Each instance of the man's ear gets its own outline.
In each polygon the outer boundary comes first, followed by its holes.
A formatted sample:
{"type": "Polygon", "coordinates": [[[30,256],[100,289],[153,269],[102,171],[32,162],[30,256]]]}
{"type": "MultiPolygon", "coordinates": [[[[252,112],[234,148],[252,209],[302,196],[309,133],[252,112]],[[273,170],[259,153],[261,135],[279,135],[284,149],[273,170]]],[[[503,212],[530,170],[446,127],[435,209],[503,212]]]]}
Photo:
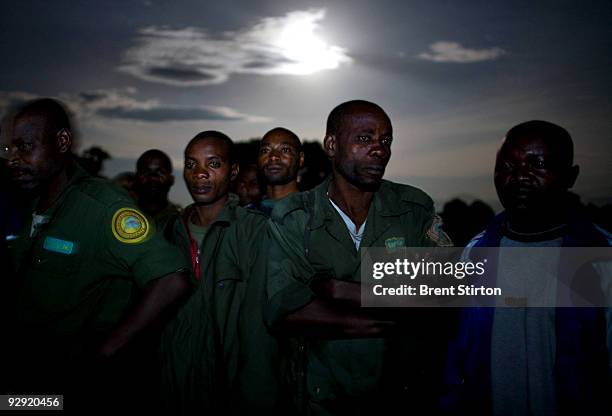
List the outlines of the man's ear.
{"type": "Polygon", "coordinates": [[[566,184],[567,189],[571,189],[574,185],[578,176],[580,170],[578,165],[575,165],[568,169],[566,179],[566,184]]]}
{"type": "Polygon", "coordinates": [[[326,153],[329,158],[334,157],[337,149],[336,136],[332,135],[329,134],[325,136],[323,145],[325,153],[326,153]]]}
{"type": "Polygon", "coordinates": [[[72,135],[69,129],[63,127],[56,135],[56,143],[57,149],[59,153],[65,153],[69,152],[72,144],[72,135]]]}
{"type": "Polygon", "coordinates": [[[239,164],[237,163],[232,163],[231,168],[230,181],[234,181],[236,178],[239,172],[239,164]]]}
{"type": "Polygon", "coordinates": [[[303,151],[300,151],[299,156],[299,168],[303,168],[305,155],[303,151]]]}

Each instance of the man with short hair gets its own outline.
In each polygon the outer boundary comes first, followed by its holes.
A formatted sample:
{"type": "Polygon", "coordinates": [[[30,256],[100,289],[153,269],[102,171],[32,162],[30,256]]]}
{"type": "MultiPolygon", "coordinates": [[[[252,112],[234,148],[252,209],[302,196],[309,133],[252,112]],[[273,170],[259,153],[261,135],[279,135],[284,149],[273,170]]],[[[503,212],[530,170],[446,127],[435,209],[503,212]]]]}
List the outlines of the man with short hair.
{"type": "Polygon", "coordinates": [[[165,406],[175,413],[211,412],[215,414],[268,414],[275,411],[278,401],[276,360],[277,346],[275,339],[269,335],[263,321],[262,311],[265,293],[265,260],[262,255],[266,234],[266,219],[261,213],[239,207],[237,195],[229,193],[231,180],[236,177],[238,170],[231,139],[219,131],[207,131],[197,134],[185,148],[184,180],[194,202],[167,224],[167,236],[178,245],[191,263],[196,290],[166,329],[162,344],[165,406]]]}
{"type": "MultiPolygon", "coordinates": [[[[608,414],[610,410],[610,393],[612,369],[612,315],[610,308],[528,307],[549,295],[554,301],[566,288],[558,284],[559,277],[570,270],[559,250],[551,250],[555,247],[610,247],[612,235],[591,223],[582,208],[572,203],[568,190],[574,185],[580,169],[573,162],[573,140],[565,129],[548,121],[533,120],[515,126],[507,132],[496,158],[494,177],[497,193],[505,211],[495,217],[484,230],[468,244],[469,248],[500,247],[493,266],[489,265],[488,277],[507,294],[526,292],[525,307],[467,308],[462,311],[458,336],[449,349],[447,376],[450,394],[445,398],[445,406],[465,414],[608,414]],[[545,256],[512,256],[513,249],[547,249],[545,256]],[[536,297],[528,296],[534,289],[538,290],[536,297]]],[[[612,295],[610,263],[594,264],[590,275],[580,275],[602,284],[602,293],[609,300],[612,295]]]]}
{"type": "Polygon", "coordinates": [[[276,127],[265,134],[262,139],[260,145],[258,159],[258,170],[265,181],[266,191],[266,198],[261,201],[260,206],[260,210],[269,216],[276,202],[289,195],[299,191],[297,182],[299,169],[304,165],[304,154],[301,148],[301,143],[297,135],[288,129],[280,127],[276,127]]]}
{"type": "Polygon", "coordinates": [[[47,98],[28,102],[15,113],[8,150],[8,166],[13,184],[30,197],[32,206],[25,215],[22,230],[8,243],[16,275],[11,334],[15,355],[11,359],[13,391],[27,393],[62,393],[72,406],[81,399],[83,405],[92,406],[88,399],[111,404],[130,399],[126,386],[141,381],[138,374],[131,374],[130,359],[116,368],[113,358],[138,357],[139,351],[130,351],[129,347],[143,332],[157,323],[189,288],[185,271],[187,266],[178,250],[167,243],[162,235],[154,233],[147,219],[125,194],[105,180],[91,177],[75,161],[71,151],[72,133],[67,113],[59,102],[47,98]],[[102,365],[94,365],[94,356],[102,365]]]}
{"type": "MultiPolygon", "coordinates": [[[[380,410],[380,406],[405,409],[407,405],[417,413],[422,412],[432,403],[435,392],[430,389],[432,376],[430,366],[439,358],[434,351],[443,345],[428,341],[418,326],[399,330],[393,310],[381,317],[361,307],[360,248],[365,247],[434,246],[451,244],[441,229],[431,198],[419,189],[382,180],[391,155],[393,132],[390,119],[381,107],[371,102],[356,100],[340,104],[329,114],[324,147],[333,167],[332,176],[310,191],[290,195],[277,203],[272,213],[270,250],[268,254],[268,283],[269,299],[266,310],[266,319],[272,330],[291,344],[288,369],[296,412],[311,414],[369,414],[380,410]]],[[[428,317],[420,317],[425,324],[428,317]]]]}
{"type": "Polygon", "coordinates": [[[158,229],[163,230],[166,222],[172,216],[180,211],[179,207],[169,201],[168,196],[170,190],[174,183],[174,178],[171,160],[167,154],[157,149],[150,149],[143,153],[138,159],[136,163],[136,175],[133,190],[137,196],[138,207],[147,215],[155,221],[158,229]]]}
{"type": "Polygon", "coordinates": [[[234,186],[234,192],[239,196],[239,205],[246,208],[255,209],[259,209],[261,200],[263,195],[263,187],[259,178],[257,165],[253,164],[244,164],[240,166],[238,174],[236,178],[233,182],[234,186]]]}

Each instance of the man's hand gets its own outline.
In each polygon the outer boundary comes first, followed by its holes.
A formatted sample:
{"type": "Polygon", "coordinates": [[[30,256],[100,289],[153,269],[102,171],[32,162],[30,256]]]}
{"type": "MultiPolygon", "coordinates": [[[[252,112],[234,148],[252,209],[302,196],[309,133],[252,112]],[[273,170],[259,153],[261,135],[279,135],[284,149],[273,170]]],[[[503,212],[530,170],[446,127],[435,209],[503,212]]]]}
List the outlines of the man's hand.
{"type": "Polygon", "coordinates": [[[340,304],[336,304],[316,297],[314,300],[302,308],[286,316],[278,330],[286,335],[302,336],[320,339],[336,339],[382,337],[392,333],[396,328],[395,321],[374,318],[366,311],[340,304]]]}
{"type": "Polygon", "coordinates": [[[334,302],[340,302],[355,307],[361,307],[361,283],[328,278],[320,278],[313,281],[311,288],[317,296],[322,299],[334,302]]]}
{"type": "Polygon", "coordinates": [[[123,317],[119,323],[110,333],[95,352],[94,357],[99,360],[109,359],[141,332],[158,322],[167,314],[178,301],[190,291],[191,286],[187,272],[177,271],[177,272],[164,276],[151,282],[145,287],[138,303],[123,317]]]}

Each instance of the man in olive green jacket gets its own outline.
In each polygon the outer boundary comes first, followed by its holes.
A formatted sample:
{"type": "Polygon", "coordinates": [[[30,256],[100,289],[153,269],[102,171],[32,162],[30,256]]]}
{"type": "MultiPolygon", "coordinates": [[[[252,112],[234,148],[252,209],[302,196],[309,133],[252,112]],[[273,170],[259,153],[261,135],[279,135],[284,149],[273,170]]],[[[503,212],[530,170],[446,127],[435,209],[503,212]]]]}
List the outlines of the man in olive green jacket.
{"type": "Polygon", "coordinates": [[[146,365],[147,348],[137,343],[189,289],[187,266],[179,251],[158,234],[126,194],[106,181],[91,177],[75,161],[71,151],[72,133],[67,113],[60,103],[52,99],[39,99],[24,104],[14,115],[8,146],[8,164],[13,184],[31,200],[31,208],[25,212],[23,228],[9,242],[14,277],[8,325],[6,343],[13,347],[12,360],[3,367],[2,376],[9,375],[9,387],[13,393],[57,393],[65,395],[67,409],[96,406],[134,405],[146,379],[140,370],[146,365]]]}
{"type": "Polygon", "coordinates": [[[233,143],[225,134],[214,131],[199,133],[189,144],[185,151],[184,179],[194,203],[168,223],[166,235],[179,246],[192,265],[194,277],[194,293],[166,328],[162,342],[164,404],[173,412],[190,413],[201,411],[229,414],[268,414],[275,411],[277,398],[276,355],[277,343],[268,333],[262,318],[265,291],[265,263],[261,254],[266,235],[266,220],[263,214],[239,207],[237,197],[229,192],[230,180],[236,176],[238,168],[233,157],[233,143]]]}
{"type": "Polygon", "coordinates": [[[378,105],[363,101],[351,101],[337,107],[329,115],[324,147],[333,164],[333,175],[311,191],[292,195],[278,202],[272,213],[270,250],[268,257],[268,301],[266,320],[272,329],[290,342],[288,382],[291,386],[298,412],[310,414],[368,414],[397,405],[405,412],[416,409],[425,410],[428,396],[433,404],[433,363],[437,358],[441,363],[445,345],[425,335],[432,317],[429,312],[388,310],[376,315],[370,310],[361,308],[359,247],[425,247],[452,244],[441,229],[431,198],[419,189],[381,180],[391,154],[392,130],[390,119],[378,105]],[[404,326],[398,323],[402,319],[411,324],[404,326]]]}

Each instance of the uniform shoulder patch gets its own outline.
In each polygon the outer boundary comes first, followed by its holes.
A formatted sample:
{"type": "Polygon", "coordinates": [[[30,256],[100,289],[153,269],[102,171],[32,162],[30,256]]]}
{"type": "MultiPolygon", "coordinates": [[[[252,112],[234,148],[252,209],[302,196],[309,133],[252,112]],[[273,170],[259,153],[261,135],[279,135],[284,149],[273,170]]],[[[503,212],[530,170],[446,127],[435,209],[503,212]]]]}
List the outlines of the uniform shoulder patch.
{"type": "Polygon", "coordinates": [[[452,241],[448,235],[442,230],[442,226],[443,222],[441,218],[437,215],[435,215],[431,225],[427,231],[427,236],[434,242],[439,246],[444,247],[452,247],[453,245],[452,241]]]}
{"type": "Polygon", "coordinates": [[[143,214],[134,208],[120,208],[113,214],[111,227],[113,234],[117,240],[124,243],[133,244],[139,243],[145,240],[151,232],[149,222],[143,214]]]}

